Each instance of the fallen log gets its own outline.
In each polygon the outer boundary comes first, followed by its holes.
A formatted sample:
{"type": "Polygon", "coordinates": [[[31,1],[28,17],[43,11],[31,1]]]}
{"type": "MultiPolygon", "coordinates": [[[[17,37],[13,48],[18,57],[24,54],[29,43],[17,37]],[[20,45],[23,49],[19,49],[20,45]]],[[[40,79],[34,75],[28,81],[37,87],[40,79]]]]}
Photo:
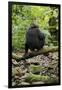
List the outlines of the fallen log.
{"type": "Polygon", "coordinates": [[[25,78],[25,81],[31,83],[41,81],[47,84],[50,83],[54,83],[52,84],[57,83],[58,83],[58,77],[54,76],[53,78],[53,75],[47,76],[49,75],[38,75],[30,73],[31,74],[27,74],[25,78]]]}
{"type": "Polygon", "coordinates": [[[17,60],[18,61],[23,60],[34,57],[35,56],[42,54],[46,54],[50,52],[54,52],[58,51],[58,46],[53,46],[55,47],[45,47],[39,51],[37,52],[33,51],[35,52],[29,53],[28,54],[24,56],[25,55],[17,55],[14,53],[12,53],[12,58],[17,60]]]}

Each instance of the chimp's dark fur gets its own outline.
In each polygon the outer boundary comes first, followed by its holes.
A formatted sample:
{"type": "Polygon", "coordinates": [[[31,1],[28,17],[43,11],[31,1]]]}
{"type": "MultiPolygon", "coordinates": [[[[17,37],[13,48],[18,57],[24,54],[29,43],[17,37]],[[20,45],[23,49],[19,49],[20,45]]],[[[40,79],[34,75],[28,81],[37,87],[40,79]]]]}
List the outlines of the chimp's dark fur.
{"type": "Polygon", "coordinates": [[[28,51],[29,48],[32,52],[33,51],[36,49],[39,50],[42,48],[43,48],[45,42],[45,38],[44,34],[40,31],[38,26],[34,24],[32,24],[30,28],[28,30],[26,34],[26,38],[25,47],[25,53],[29,52],[28,51]]]}

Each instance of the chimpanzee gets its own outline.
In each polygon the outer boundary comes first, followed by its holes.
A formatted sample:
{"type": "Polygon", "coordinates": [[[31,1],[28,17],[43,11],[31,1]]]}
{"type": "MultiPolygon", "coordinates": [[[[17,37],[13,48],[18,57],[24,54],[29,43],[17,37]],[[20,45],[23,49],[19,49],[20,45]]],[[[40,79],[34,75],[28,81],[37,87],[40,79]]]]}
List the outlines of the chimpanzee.
{"type": "Polygon", "coordinates": [[[29,49],[32,51],[34,51],[36,49],[37,50],[41,50],[39,49],[43,48],[45,41],[45,37],[44,33],[42,33],[39,29],[39,28],[36,24],[32,23],[32,24],[28,30],[26,34],[26,38],[25,47],[25,54],[29,53],[28,52],[28,48],[29,49]]]}

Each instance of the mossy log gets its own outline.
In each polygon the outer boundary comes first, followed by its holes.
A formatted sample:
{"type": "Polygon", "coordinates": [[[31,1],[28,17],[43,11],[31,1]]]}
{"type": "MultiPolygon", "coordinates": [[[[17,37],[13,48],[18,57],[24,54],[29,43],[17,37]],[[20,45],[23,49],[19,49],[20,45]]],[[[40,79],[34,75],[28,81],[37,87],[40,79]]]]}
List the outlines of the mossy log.
{"type": "Polygon", "coordinates": [[[40,71],[45,71],[49,68],[48,67],[44,67],[39,65],[30,65],[30,69],[29,67],[30,70],[29,71],[35,74],[38,73],[42,72],[40,71]]]}
{"type": "Polygon", "coordinates": [[[21,56],[22,55],[17,55],[14,53],[12,53],[12,58],[17,60],[18,61],[23,60],[34,57],[35,56],[42,54],[46,54],[50,52],[54,52],[58,51],[58,46],[53,46],[55,47],[45,47],[39,51],[37,52],[35,52],[35,51],[24,56],[23,55],[21,56]]]}
{"type": "Polygon", "coordinates": [[[49,76],[45,75],[46,76],[42,75],[38,75],[30,73],[30,75],[29,73],[25,79],[26,82],[30,82],[31,83],[36,81],[40,81],[44,82],[45,80],[45,82],[49,80],[51,78],[49,76]]]}
{"type": "Polygon", "coordinates": [[[57,82],[58,84],[58,80],[57,77],[54,77],[46,75],[38,75],[30,73],[30,74],[27,75],[27,77],[25,77],[25,81],[31,83],[41,81],[47,84],[48,83],[56,83],[57,82]]]}

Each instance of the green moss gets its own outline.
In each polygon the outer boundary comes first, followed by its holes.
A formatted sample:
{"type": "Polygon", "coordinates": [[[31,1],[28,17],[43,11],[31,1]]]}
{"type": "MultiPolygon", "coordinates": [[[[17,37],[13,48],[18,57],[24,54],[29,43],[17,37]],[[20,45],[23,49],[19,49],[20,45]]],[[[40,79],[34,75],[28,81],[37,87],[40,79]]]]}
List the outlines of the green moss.
{"type": "Polygon", "coordinates": [[[46,67],[43,67],[39,65],[35,66],[37,65],[31,65],[30,67],[30,71],[33,73],[39,72],[47,69],[46,67]]]}
{"type": "Polygon", "coordinates": [[[25,80],[27,82],[31,82],[29,83],[36,81],[45,81],[45,82],[49,80],[51,78],[49,76],[45,75],[46,76],[42,75],[29,74],[29,76],[28,74],[25,80]]]}

